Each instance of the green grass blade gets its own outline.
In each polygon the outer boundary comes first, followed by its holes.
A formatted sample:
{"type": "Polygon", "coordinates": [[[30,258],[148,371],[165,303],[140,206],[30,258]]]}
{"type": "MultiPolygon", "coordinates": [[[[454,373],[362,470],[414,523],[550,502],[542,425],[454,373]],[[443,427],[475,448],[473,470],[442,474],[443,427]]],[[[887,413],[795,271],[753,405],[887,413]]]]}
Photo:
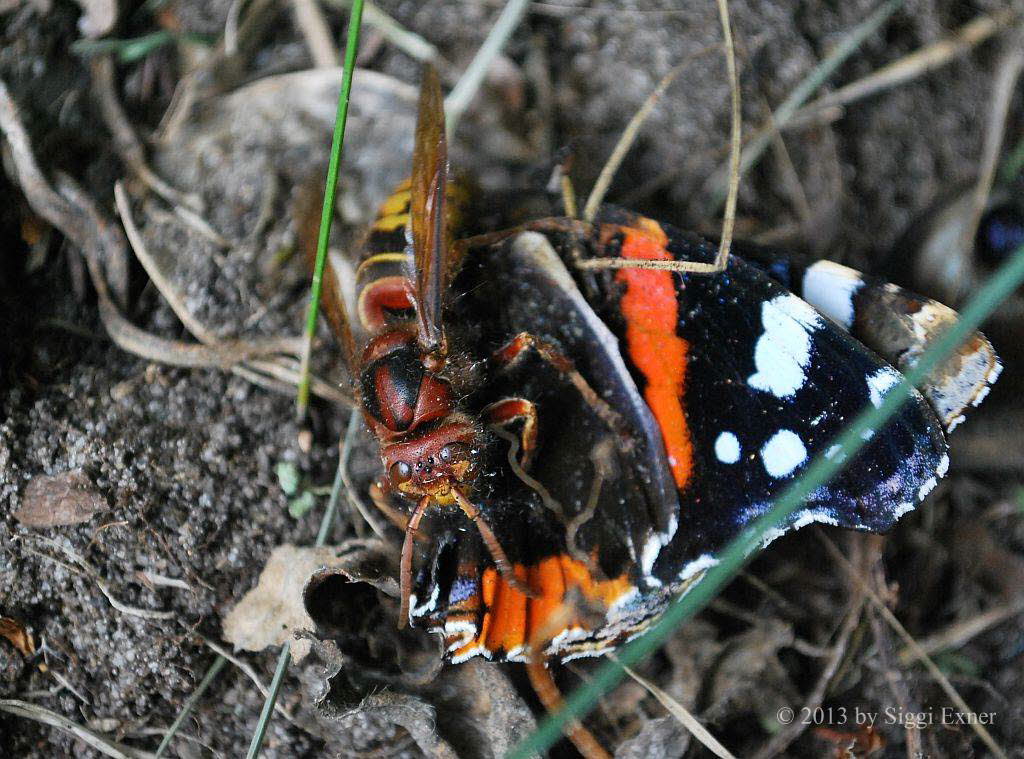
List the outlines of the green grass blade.
{"type": "Polygon", "coordinates": [[[717,565],[708,569],[704,577],[685,595],[673,602],[647,633],[626,645],[618,655],[618,662],[606,661],[586,684],[575,691],[568,697],[562,710],[544,720],[539,729],[508,754],[511,759],[524,759],[545,751],[560,738],[562,728],[569,719],[582,717],[593,708],[599,699],[619,682],[624,674],[621,666],[633,666],[660,647],[681,623],[693,615],[709,602],[760,546],[765,535],[788,515],[793,513],[813,491],[831,479],[865,443],[869,432],[879,429],[906,402],[913,386],[920,384],[933,369],[956,349],[1024,280],[1024,245],[990,279],[961,313],[959,321],[930,347],[900,383],[891,388],[877,408],[871,408],[858,416],[837,439],[840,448],[831,459],[818,455],[807,469],[774,503],[771,509],[727,546],[717,565]]]}
{"type": "MultiPolygon", "coordinates": [[[[423,63],[440,61],[440,54],[436,47],[422,37],[408,30],[372,2],[366,1],[364,9],[364,23],[369,27],[373,27],[389,42],[404,53],[423,63]]],[[[327,5],[333,7],[350,8],[354,0],[325,0],[327,5]]]]}
{"type": "Polygon", "coordinates": [[[327,507],[323,516],[314,546],[320,547],[325,545],[330,536],[332,527],[334,523],[344,479],[345,470],[351,450],[351,444],[353,436],[350,432],[354,431],[359,423],[358,416],[358,410],[352,409],[349,420],[349,428],[346,434],[344,444],[340,451],[338,464],[330,493],[327,507]]]}
{"type": "Polygon", "coordinates": [[[278,695],[290,662],[290,642],[286,641],[282,646],[275,672],[258,721],[257,726],[246,755],[246,759],[255,759],[259,756],[264,738],[275,706],[278,695]]]}
{"type": "Polygon", "coordinates": [[[71,44],[72,52],[79,55],[90,56],[111,53],[116,54],[123,63],[132,62],[141,58],[160,47],[174,42],[175,38],[171,32],[164,30],[161,30],[130,39],[103,38],[97,40],[87,39],[77,40],[71,44]]]}
{"type": "Polygon", "coordinates": [[[155,753],[157,759],[162,756],[185,720],[205,691],[215,679],[226,662],[225,658],[218,655],[204,676],[195,690],[188,698],[174,721],[164,735],[155,753]]]}
{"type": "Polygon", "coordinates": [[[316,330],[324,271],[336,197],[339,168],[342,155],[352,80],[360,33],[363,9],[363,0],[354,0],[349,22],[341,89],[338,104],[328,168],[321,222],[318,239],[317,253],[311,289],[310,304],[308,309],[296,404],[297,415],[300,420],[304,419],[309,402],[310,384],[310,364],[313,338],[316,330]]]}

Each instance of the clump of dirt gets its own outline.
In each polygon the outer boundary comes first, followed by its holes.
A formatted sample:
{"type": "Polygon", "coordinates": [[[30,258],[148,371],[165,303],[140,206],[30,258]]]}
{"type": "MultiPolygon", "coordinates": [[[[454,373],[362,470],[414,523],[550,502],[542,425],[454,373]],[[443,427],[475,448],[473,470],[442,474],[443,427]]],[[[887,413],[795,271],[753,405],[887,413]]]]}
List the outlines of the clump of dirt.
{"type": "MultiPolygon", "coordinates": [[[[39,651],[30,659],[0,638],[0,697],[32,702],[124,744],[152,751],[216,656],[200,636],[221,641],[221,618],[251,589],[275,546],[313,544],[321,509],[294,516],[275,471],[282,462],[295,465],[307,490],[330,483],[346,412],[322,400],[312,411],[313,446],[302,449],[291,397],[221,368],[180,369],[135,356],[110,343],[80,253],[32,207],[5,146],[0,220],[0,437],[0,613],[29,627],[39,651]],[[30,526],[17,519],[40,477],[67,477],[89,496],[86,522],[30,526]]],[[[288,4],[240,3],[177,1],[122,9],[113,37],[149,41],[116,51],[114,90],[153,170],[181,195],[171,200],[139,179],[101,106],[95,41],[80,42],[78,5],[33,1],[0,3],[0,71],[46,177],[73,176],[107,219],[114,220],[113,182],[124,177],[129,210],[147,249],[190,313],[217,338],[295,335],[307,300],[304,272],[295,254],[295,196],[325,165],[339,72],[312,69],[308,46],[288,4]]],[[[715,232],[707,181],[727,159],[728,98],[716,3],[639,0],[607,4],[534,3],[455,134],[452,162],[485,192],[541,193],[568,146],[577,189],[585,195],[627,121],[672,66],[691,60],[643,130],[608,197],[679,225],[715,232]]],[[[817,757],[863,735],[836,714],[874,713],[890,751],[920,739],[923,754],[958,755],[980,745],[967,725],[911,732],[884,722],[887,709],[938,714],[950,701],[921,667],[907,664],[904,647],[815,534],[798,534],[779,542],[640,671],[701,718],[736,755],[752,755],[785,733],[780,708],[799,710],[827,667],[832,673],[818,699],[833,717],[805,725],[789,754],[817,757]]],[[[935,205],[976,179],[1003,36],[932,72],[791,131],[743,181],[739,225],[741,232],[870,269],[935,205]]],[[[934,648],[940,664],[975,712],[996,714],[989,730],[1006,751],[1024,748],[1019,614],[1024,528],[1020,515],[1022,465],[1013,445],[1024,412],[1016,395],[998,392],[965,428],[949,481],[885,543],[829,533],[914,636],[923,639],[984,614],[1004,613],[982,633],[934,648]]],[[[343,699],[318,722],[308,696],[329,682],[313,656],[288,675],[280,702],[295,720],[273,719],[263,755],[285,757],[343,754],[490,756],[531,728],[537,705],[520,670],[481,662],[447,670],[435,683],[382,694],[362,709],[343,699]],[[494,711],[469,698],[483,691],[493,696],[494,711]]],[[[419,63],[369,25],[363,37],[343,168],[336,246],[350,244],[388,189],[407,172],[419,63]]],[[[752,131],[877,3],[731,4],[743,86],[745,129],[752,131]]],[[[264,699],[252,682],[230,664],[197,704],[172,748],[181,756],[244,755],[264,699]]],[[[848,83],[942,37],[1001,2],[918,0],[903,7],[833,75],[835,85],[848,83]]],[[[703,751],[643,688],[627,682],[607,698],[591,727],[619,756],[685,756],[703,751]]],[[[378,6],[440,50],[445,85],[453,86],[499,12],[492,4],[386,1],[378,6]]],[[[0,710],[0,753],[12,756],[99,755],[66,733],[0,710]]],[[[195,341],[136,262],[131,262],[124,313],[135,325],[164,340],[195,341]]],[[[326,332],[316,369],[329,385],[343,381],[326,332]]],[[[364,535],[365,527],[343,507],[331,542],[364,535]]],[[[278,653],[239,654],[268,682],[278,653]]],[[[1021,134],[1021,100],[1014,98],[1005,132],[1011,149],[1021,134]]],[[[374,452],[363,445],[352,463],[362,482],[374,471],[374,452]]],[[[324,6],[331,33],[339,39],[346,17],[333,3],[324,6]]],[[[566,688],[587,677],[585,664],[560,674],[566,688]]],[[[329,672],[345,651],[320,650],[329,672]]]]}

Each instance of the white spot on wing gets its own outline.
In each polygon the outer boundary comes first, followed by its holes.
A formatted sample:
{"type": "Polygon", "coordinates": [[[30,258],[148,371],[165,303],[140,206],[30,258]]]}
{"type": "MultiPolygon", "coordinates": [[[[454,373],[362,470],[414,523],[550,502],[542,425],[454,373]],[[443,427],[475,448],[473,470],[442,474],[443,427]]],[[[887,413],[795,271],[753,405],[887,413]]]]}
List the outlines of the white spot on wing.
{"type": "Polygon", "coordinates": [[[599,648],[581,650],[561,657],[562,662],[567,662],[583,658],[590,658],[604,655],[614,650],[613,647],[607,645],[599,648]]]}
{"type": "Polygon", "coordinates": [[[458,664],[466,661],[469,659],[482,654],[485,658],[490,659],[492,654],[484,645],[479,645],[471,648],[459,655],[454,656],[450,659],[452,664],[458,664]]]}
{"type": "Polygon", "coordinates": [[[511,662],[524,662],[528,661],[528,649],[526,645],[518,645],[506,653],[505,660],[511,662]]]}
{"type": "Polygon", "coordinates": [[[439,584],[434,583],[431,595],[427,602],[418,608],[415,604],[416,598],[411,593],[410,598],[411,618],[421,616],[435,610],[437,604],[440,588],[439,584]]]}
{"type": "Polygon", "coordinates": [[[975,398],[972,402],[972,406],[977,406],[986,398],[989,393],[991,389],[991,385],[985,385],[979,392],[975,398]]]}
{"type": "Polygon", "coordinates": [[[937,465],[934,476],[930,477],[920,488],[918,494],[918,499],[922,502],[932,491],[937,485],[938,481],[944,477],[948,471],[949,465],[949,458],[948,454],[944,454],[937,465]]]}
{"type": "Polygon", "coordinates": [[[800,529],[811,524],[819,523],[834,526],[838,526],[838,520],[828,512],[822,509],[800,512],[791,525],[773,528],[766,532],[761,544],[762,550],[775,540],[791,531],[800,529]]]}
{"type": "Polygon", "coordinates": [[[655,535],[648,539],[643,548],[641,559],[641,565],[645,578],[652,579],[651,574],[655,563],[663,545],[658,535],[655,535]]]}
{"type": "Polygon", "coordinates": [[[899,505],[894,512],[894,516],[897,520],[907,513],[913,511],[915,507],[913,503],[907,502],[899,505]]]}
{"type": "Polygon", "coordinates": [[[475,637],[477,630],[477,625],[469,621],[463,620],[446,620],[443,628],[445,633],[452,636],[459,633],[468,634],[475,637]]]}
{"type": "Polygon", "coordinates": [[[720,462],[727,464],[734,464],[740,459],[740,444],[735,434],[727,431],[719,434],[714,445],[715,455],[720,462]]]}
{"type": "Polygon", "coordinates": [[[853,297],[864,283],[860,273],[848,267],[829,261],[820,261],[807,268],[802,283],[802,292],[804,299],[826,316],[846,328],[850,327],[855,319],[853,297]]]}
{"type": "Polygon", "coordinates": [[[755,344],[754,359],[756,370],[747,380],[749,385],[782,398],[790,397],[802,386],[806,378],[805,370],[810,361],[811,333],[821,325],[820,317],[807,303],[789,293],[776,297],[762,304],[761,315],[764,331],[755,344]]]}
{"type": "Polygon", "coordinates": [[[870,400],[875,407],[879,407],[886,392],[900,382],[900,374],[895,370],[890,367],[881,367],[875,372],[867,377],[867,382],[870,400]]]}
{"type": "Polygon", "coordinates": [[[663,533],[655,533],[648,539],[643,548],[641,556],[641,566],[646,580],[653,585],[660,586],[661,582],[652,575],[653,567],[663,547],[669,543],[674,536],[678,527],[678,519],[674,514],[669,522],[668,529],[663,533]]]}
{"type": "Polygon", "coordinates": [[[813,523],[818,523],[827,524],[833,526],[838,526],[838,520],[827,512],[822,510],[804,512],[794,522],[791,529],[796,530],[813,523]]]}
{"type": "Polygon", "coordinates": [[[781,478],[790,474],[807,459],[807,450],[796,433],[790,430],[784,429],[779,431],[769,439],[761,449],[761,455],[764,466],[769,475],[776,478],[781,478]]]}
{"type": "Polygon", "coordinates": [[[705,554],[686,564],[678,574],[678,580],[683,581],[702,571],[714,566],[720,563],[718,559],[709,554],[705,554]]]}
{"type": "Polygon", "coordinates": [[[986,379],[990,386],[995,383],[1003,370],[1003,366],[997,357],[986,379]]]}

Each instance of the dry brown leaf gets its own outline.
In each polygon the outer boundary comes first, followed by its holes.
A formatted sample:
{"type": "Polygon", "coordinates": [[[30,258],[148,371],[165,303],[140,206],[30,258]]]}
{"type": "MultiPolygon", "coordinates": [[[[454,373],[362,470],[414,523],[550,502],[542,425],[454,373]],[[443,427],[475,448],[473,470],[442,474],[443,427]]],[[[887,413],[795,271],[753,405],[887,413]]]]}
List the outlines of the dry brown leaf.
{"type": "Polygon", "coordinates": [[[9,617],[0,617],[0,635],[5,638],[27,658],[31,656],[35,653],[35,645],[32,636],[23,624],[17,620],[9,617]]]}
{"type": "Polygon", "coordinates": [[[306,611],[303,602],[303,592],[306,582],[314,572],[323,567],[333,567],[344,563],[334,548],[297,547],[286,543],[274,549],[261,574],[257,586],[248,592],[225,617],[223,623],[224,639],[237,648],[255,652],[290,640],[292,657],[296,661],[301,661],[310,651],[310,640],[292,638],[297,631],[315,629],[314,622],[306,611]]]}
{"type": "Polygon", "coordinates": [[[94,489],[92,483],[83,470],[76,469],[56,475],[39,475],[32,479],[25,489],[22,499],[22,505],[13,515],[23,526],[39,528],[78,524],[88,520],[97,513],[107,509],[108,505],[103,496],[94,489]]]}

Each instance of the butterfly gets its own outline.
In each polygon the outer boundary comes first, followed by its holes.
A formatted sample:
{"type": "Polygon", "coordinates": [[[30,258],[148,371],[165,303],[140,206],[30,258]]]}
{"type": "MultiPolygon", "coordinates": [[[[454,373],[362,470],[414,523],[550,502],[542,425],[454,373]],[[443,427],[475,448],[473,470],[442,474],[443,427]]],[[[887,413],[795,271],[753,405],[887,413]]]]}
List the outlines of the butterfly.
{"type": "MultiPolygon", "coordinates": [[[[385,201],[360,251],[351,303],[331,266],[325,284],[327,314],[340,338],[366,422],[380,444],[381,476],[371,490],[374,502],[403,532],[401,621],[444,635],[446,659],[457,663],[478,656],[501,661],[565,660],[607,652],[644,628],[715,563],[724,546],[767,509],[818,454],[837,455],[833,441],[852,419],[881,398],[957,315],[944,305],[830,261],[804,261],[781,251],[738,242],[724,270],[711,274],[643,268],[651,262],[715,262],[717,243],[610,205],[590,224],[567,218],[538,219],[512,231],[459,240],[454,234],[461,192],[449,182],[442,101],[437,77],[428,73],[421,94],[412,177],[385,201]],[[581,267],[589,259],[632,261],[630,269],[581,267]]],[[[946,437],[985,396],[1002,368],[990,342],[976,332],[864,446],[853,461],[764,540],[814,522],[882,533],[924,500],[949,467],[946,437]]]]}

